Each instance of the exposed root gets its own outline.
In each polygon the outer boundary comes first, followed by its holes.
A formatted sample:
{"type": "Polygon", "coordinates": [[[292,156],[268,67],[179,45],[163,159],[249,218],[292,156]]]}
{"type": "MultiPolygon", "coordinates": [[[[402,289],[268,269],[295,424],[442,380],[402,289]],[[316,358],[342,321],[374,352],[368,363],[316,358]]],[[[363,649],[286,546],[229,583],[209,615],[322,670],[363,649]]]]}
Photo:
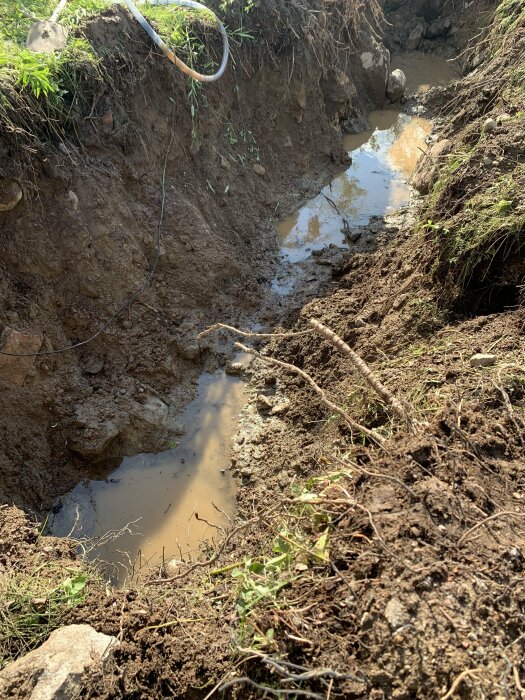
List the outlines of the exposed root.
{"type": "Polygon", "coordinates": [[[503,517],[525,517],[525,513],[521,513],[510,511],[498,513],[484,519],[471,528],[465,533],[461,537],[458,542],[458,547],[475,531],[487,523],[496,519],[503,517]]]}
{"type": "Polygon", "coordinates": [[[270,338],[285,338],[301,336],[311,334],[315,331],[309,330],[296,332],[278,333],[263,333],[244,331],[229,325],[221,323],[217,323],[202,331],[198,336],[198,338],[203,338],[218,330],[227,330],[243,337],[270,338]]]}
{"type": "Polygon", "coordinates": [[[255,350],[236,341],[235,346],[245,352],[253,355],[265,363],[278,366],[303,378],[316,392],[320,396],[321,402],[331,410],[337,413],[345,420],[352,431],[360,432],[376,444],[381,446],[385,440],[376,432],[367,428],[356,421],[342,408],[328,399],[324,390],[314,381],[312,377],[302,370],[291,364],[269,357],[263,355],[255,350]]]}
{"type": "Polygon", "coordinates": [[[311,319],[310,324],[315,330],[319,334],[345,355],[350,358],[354,366],[364,379],[379,396],[407,426],[410,431],[414,433],[414,423],[406,408],[402,404],[380,381],[374,374],[362,358],[343,341],[341,337],[316,319],[311,319]]]}

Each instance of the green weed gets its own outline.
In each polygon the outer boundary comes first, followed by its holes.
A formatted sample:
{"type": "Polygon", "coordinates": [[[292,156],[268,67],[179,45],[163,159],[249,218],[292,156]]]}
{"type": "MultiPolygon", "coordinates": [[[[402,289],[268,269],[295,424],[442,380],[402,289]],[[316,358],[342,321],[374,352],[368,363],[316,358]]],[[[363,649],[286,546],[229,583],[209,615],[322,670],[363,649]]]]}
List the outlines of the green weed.
{"type": "Polygon", "coordinates": [[[286,602],[280,598],[280,594],[300,578],[306,576],[312,567],[327,565],[330,560],[330,517],[316,505],[322,489],[338,480],[341,474],[320,477],[312,477],[303,488],[293,488],[296,503],[285,509],[276,530],[271,547],[271,554],[256,558],[250,557],[234,568],[231,575],[236,585],[236,610],[238,617],[241,639],[244,644],[248,643],[254,648],[263,648],[273,645],[273,629],[262,629],[260,619],[262,612],[271,609],[277,609],[286,602]]]}
{"type": "Polygon", "coordinates": [[[78,570],[69,570],[54,564],[45,564],[35,567],[31,572],[9,572],[3,575],[0,581],[0,668],[21,655],[35,648],[45,640],[53,630],[59,627],[66,613],[71,609],[84,601],[86,594],[86,588],[89,578],[87,574],[78,570]]]}

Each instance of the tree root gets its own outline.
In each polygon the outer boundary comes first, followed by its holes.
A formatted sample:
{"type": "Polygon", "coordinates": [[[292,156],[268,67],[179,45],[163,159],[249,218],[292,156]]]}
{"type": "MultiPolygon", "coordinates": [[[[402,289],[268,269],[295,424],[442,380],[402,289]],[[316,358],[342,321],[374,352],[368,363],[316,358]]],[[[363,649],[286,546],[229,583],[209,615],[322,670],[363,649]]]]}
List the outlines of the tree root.
{"type": "Polygon", "coordinates": [[[244,345],[237,341],[234,346],[245,352],[253,355],[265,363],[278,366],[301,377],[313,388],[320,397],[322,403],[330,409],[341,416],[352,430],[361,433],[380,446],[383,444],[384,440],[378,433],[365,427],[353,419],[346,411],[336,404],[328,399],[324,390],[314,381],[312,377],[305,372],[294,365],[269,357],[263,355],[257,351],[244,345]]]}
{"type": "Polygon", "coordinates": [[[410,432],[414,432],[414,423],[406,408],[381,382],[374,374],[362,358],[344,342],[342,338],[322,323],[315,319],[311,319],[309,323],[317,333],[323,337],[345,356],[349,357],[352,363],[358,372],[378,395],[392,410],[399,418],[405,422],[410,432]]]}

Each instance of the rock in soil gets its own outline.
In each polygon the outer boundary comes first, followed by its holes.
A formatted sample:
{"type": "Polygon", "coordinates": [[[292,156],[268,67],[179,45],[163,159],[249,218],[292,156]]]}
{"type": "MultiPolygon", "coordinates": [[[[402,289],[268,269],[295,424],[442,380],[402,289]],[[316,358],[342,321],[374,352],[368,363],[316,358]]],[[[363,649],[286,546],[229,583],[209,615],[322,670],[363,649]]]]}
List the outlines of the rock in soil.
{"type": "MultiPolygon", "coordinates": [[[[10,328],[6,327],[0,337],[0,351],[7,353],[18,354],[22,355],[39,352],[44,338],[40,335],[26,335],[10,328]]],[[[23,385],[27,375],[33,366],[35,361],[35,356],[21,357],[14,357],[7,355],[0,355],[0,380],[16,385],[23,385]]]]}
{"type": "Polygon", "coordinates": [[[479,353],[472,356],[470,360],[471,367],[487,367],[495,364],[496,360],[496,356],[492,354],[485,353],[479,353]]]}
{"type": "Polygon", "coordinates": [[[489,118],[484,122],[483,131],[485,133],[492,133],[496,131],[497,127],[497,122],[493,118],[489,118]]]}
{"type": "Polygon", "coordinates": [[[425,26],[419,22],[410,33],[406,45],[406,49],[409,51],[413,51],[418,48],[425,33],[425,26]]]}
{"type": "Polygon", "coordinates": [[[115,637],[96,632],[90,625],[81,624],[67,626],[53,632],[44,644],[6,667],[0,673],[0,694],[4,697],[9,697],[12,690],[19,687],[23,679],[25,697],[31,700],[65,700],[78,696],[84,684],[83,678],[88,670],[95,670],[102,665],[118,642],[115,637]]]}
{"type": "Polygon", "coordinates": [[[385,608],[384,615],[393,630],[395,630],[406,624],[410,621],[410,615],[401,601],[395,597],[390,599],[385,608]]]}
{"type": "Polygon", "coordinates": [[[396,69],[390,74],[387,87],[387,98],[393,103],[401,99],[405,92],[407,80],[403,71],[399,69],[396,69]]]}
{"type": "Polygon", "coordinates": [[[23,195],[23,192],[18,182],[10,178],[0,178],[0,212],[6,212],[14,209],[21,200],[23,195]]]}

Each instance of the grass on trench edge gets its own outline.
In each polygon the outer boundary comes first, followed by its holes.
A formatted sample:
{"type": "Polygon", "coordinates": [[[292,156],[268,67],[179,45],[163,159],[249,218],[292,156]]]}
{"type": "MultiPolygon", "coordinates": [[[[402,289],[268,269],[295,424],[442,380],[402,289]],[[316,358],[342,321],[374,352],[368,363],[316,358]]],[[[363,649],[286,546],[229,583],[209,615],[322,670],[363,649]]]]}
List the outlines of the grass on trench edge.
{"type": "MultiPolygon", "coordinates": [[[[51,15],[56,3],[49,0],[28,0],[23,6],[8,0],[0,0],[0,91],[3,83],[32,92],[35,97],[62,98],[64,91],[64,69],[75,59],[85,61],[88,56],[95,65],[100,60],[86,40],[71,35],[64,51],[47,54],[33,52],[25,48],[26,37],[33,20],[25,15],[22,6],[35,17],[46,19],[51,15]]],[[[207,49],[196,30],[207,32],[214,29],[216,24],[212,14],[175,6],[158,6],[146,3],[139,7],[146,18],[152,22],[163,39],[191,65],[204,69],[212,67],[216,64],[210,57],[206,58],[207,49]]],[[[112,0],[70,0],[59,19],[59,23],[72,32],[89,20],[115,4],[112,0]]],[[[231,37],[238,40],[251,39],[251,35],[244,31],[242,25],[229,32],[231,37]]]]}
{"type": "Polygon", "coordinates": [[[34,649],[44,642],[52,631],[60,627],[68,611],[84,602],[92,574],[86,570],[64,565],[54,561],[38,564],[35,560],[33,568],[22,571],[7,571],[0,579],[0,669],[19,657],[34,649]]]}

